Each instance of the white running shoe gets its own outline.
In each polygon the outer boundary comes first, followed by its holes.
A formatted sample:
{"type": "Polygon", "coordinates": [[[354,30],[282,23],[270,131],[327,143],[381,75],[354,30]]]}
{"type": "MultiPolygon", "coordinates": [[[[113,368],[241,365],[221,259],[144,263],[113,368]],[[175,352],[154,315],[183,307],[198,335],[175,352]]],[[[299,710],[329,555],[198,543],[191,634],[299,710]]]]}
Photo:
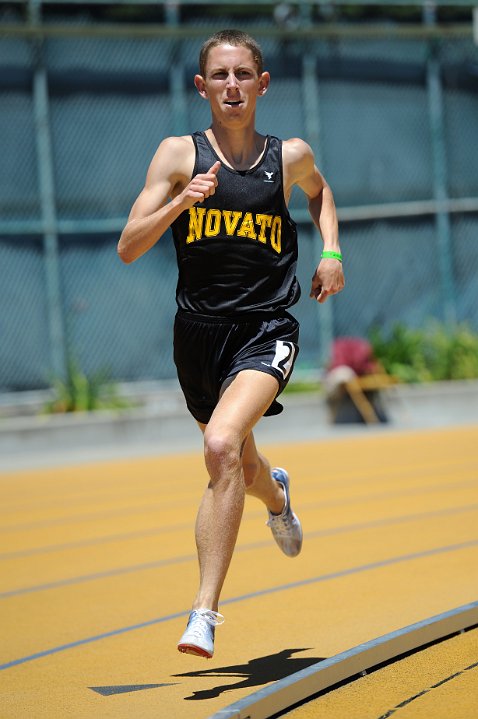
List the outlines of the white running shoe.
{"type": "Polygon", "coordinates": [[[207,658],[212,658],[214,651],[214,644],[215,626],[224,623],[224,617],[218,613],[208,609],[199,609],[191,611],[187,627],[178,645],[178,650],[183,653],[191,654],[207,658]]]}
{"type": "Polygon", "coordinates": [[[303,536],[301,524],[298,518],[292,510],[290,504],[289,477],[287,471],[281,468],[274,468],[272,471],[272,477],[283,487],[285,498],[285,505],[283,510],[279,516],[268,511],[269,519],[266,524],[271,528],[274,539],[282,551],[289,557],[295,557],[300,553],[302,546],[303,536]]]}

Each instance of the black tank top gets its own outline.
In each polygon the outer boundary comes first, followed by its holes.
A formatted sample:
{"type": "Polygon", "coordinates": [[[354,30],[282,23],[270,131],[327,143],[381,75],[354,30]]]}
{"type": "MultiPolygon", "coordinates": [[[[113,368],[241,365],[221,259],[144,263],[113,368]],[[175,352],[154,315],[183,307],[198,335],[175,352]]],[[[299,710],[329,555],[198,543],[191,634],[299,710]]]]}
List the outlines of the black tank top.
{"type": "MultiPolygon", "coordinates": [[[[177,256],[179,272],[176,298],[179,309],[206,315],[227,316],[255,313],[281,314],[299,299],[300,290],[296,275],[297,253],[297,228],[289,214],[284,197],[282,173],[282,141],[269,135],[263,156],[259,163],[250,170],[236,171],[222,164],[218,172],[218,186],[214,195],[184,212],[172,223],[172,230],[177,256]]],[[[204,173],[219,159],[204,132],[197,132],[192,135],[196,150],[196,158],[193,174],[204,173]]]]}

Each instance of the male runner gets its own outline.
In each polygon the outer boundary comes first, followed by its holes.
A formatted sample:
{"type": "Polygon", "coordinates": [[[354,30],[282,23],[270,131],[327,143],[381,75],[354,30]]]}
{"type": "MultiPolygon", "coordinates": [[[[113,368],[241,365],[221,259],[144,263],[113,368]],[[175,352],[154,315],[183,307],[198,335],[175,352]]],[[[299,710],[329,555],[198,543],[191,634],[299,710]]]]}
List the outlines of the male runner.
{"type": "Polygon", "coordinates": [[[198,93],[210,103],[212,122],[207,131],[163,140],[150,165],[144,187],[133,206],[117,248],[122,260],[128,264],[146,253],[171,226],[179,268],[173,355],[188,408],[204,434],[204,459],[210,479],[198,511],[195,530],[201,579],[186,629],[177,647],[180,651],[210,658],[213,654],[215,626],[224,620],[218,611],[220,593],[231,560],[243,511],[245,492],[264,502],[274,539],[288,557],[296,556],[302,548],[302,525],[291,508],[289,478],[285,469],[275,468],[256,449],[252,429],[261,417],[283,411],[276,399],[289,380],[298,351],[298,323],[287,311],[299,298],[300,290],[296,276],[297,232],[286,206],[293,186],[298,185],[307,196],[310,214],[324,241],[324,256],[313,275],[310,296],[321,303],[344,287],[336,213],[331,190],[316,167],[311,147],[300,139],[281,140],[259,134],[255,128],[256,100],[267,92],[271,76],[263,70],[262,50],[254,39],[239,30],[224,30],[213,35],[200,49],[200,72],[194,79],[198,93]]]}

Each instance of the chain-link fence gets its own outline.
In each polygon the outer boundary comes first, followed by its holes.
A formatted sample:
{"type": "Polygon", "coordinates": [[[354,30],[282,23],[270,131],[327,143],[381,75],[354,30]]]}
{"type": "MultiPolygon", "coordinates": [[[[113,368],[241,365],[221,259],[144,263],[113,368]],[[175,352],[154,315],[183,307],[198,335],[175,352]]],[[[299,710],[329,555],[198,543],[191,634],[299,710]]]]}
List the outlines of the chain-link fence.
{"type": "MultiPolygon", "coordinates": [[[[88,373],[106,369],[112,379],[125,381],[173,378],[172,327],[177,272],[173,244],[168,235],[133,266],[123,266],[115,255],[116,244],[130,207],[142,187],[148,163],[163,137],[208,127],[208,105],[198,96],[192,83],[200,44],[213,30],[239,22],[218,12],[216,23],[184,23],[163,33],[150,28],[120,25],[116,34],[110,26],[83,24],[31,25],[18,16],[0,19],[0,270],[0,390],[43,388],[62,372],[69,356],[88,373]]],[[[308,298],[310,280],[320,252],[320,237],[311,225],[301,193],[292,193],[291,213],[299,223],[299,277],[304,294],[294,311],[302,326],[300,367],[317,367],[326,360],[331,339],[338,335],[367,335],[372,327],[391,328],[397,321],[416,327],[431,317],[441,320],[466,322],[478,331],[478,242],[478,48],[473,44],[471,26],[449,34],[436,28],[407,34],[398,26],[381,33],[309,27],[306,32],[290,32],[241,18],[240,27],[251,28],[263,47],[273,83],[258,107],[258,130],[283,137],[300,136],[312,143],[319,165],[333,189],[338,207],[347,286],[343,293],[319,307],[308,298]]]]}

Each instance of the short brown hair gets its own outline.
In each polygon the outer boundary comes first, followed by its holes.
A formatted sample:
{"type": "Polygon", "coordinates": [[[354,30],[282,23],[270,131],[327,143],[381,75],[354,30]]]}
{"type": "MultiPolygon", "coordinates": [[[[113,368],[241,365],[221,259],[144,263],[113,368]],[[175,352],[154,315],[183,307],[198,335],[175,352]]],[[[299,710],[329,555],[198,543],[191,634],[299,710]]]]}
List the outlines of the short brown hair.
{"type": "Polygon", "coordinates": [[[207,61],[209,52],[213,47],[224,44],[228,44],[234,46],[243,46],[248,48],[251,52],[259,75],[263,73],[263,58],[262,51],[257,41],[248,34],[240,30],[232,29],[225,29],[215,33],[207,40],[203,44],[200,51],[199,62],[200,74],[205,77],[207,61]]]}

